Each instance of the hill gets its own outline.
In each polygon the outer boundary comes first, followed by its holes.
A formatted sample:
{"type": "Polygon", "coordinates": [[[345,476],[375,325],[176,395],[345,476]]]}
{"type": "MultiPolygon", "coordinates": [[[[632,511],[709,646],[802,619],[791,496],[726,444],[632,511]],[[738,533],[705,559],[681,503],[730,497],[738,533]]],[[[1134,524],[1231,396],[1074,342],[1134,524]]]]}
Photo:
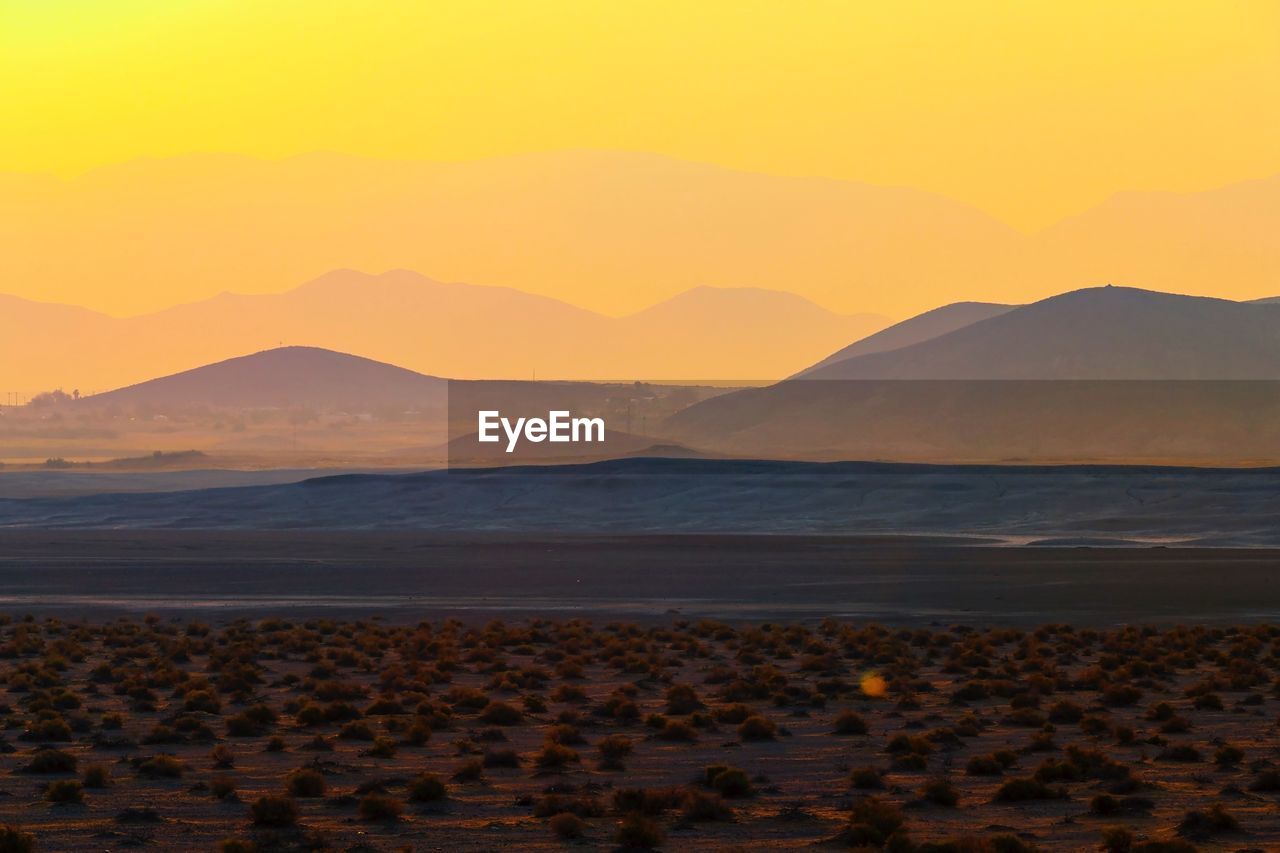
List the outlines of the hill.
{"type": "Polygon", "coordinates": [[[957,302],[931,310],[893,325],[852,343],[798,374],[799,377],[811,374],[835,363],[863,355],[894,350],[938,337],[965,326],[1008,312],[1017,306],[975,302],[957,302]]]}
{"type": "Polygon", "coordinates": [[[13,300],[21,309],[8,335],[0,339],[0,388],[42,390],[57,387],[98,390],[148,379],[161,371],[187,369],[242,353],[295,343],[357,353],[431,374],[460,378],[679,379],[778,379],[847,341],[882,327],[888,320],[872,315],[838,315],[792,294],[746,288],[698,288],[630,316],[615,319],[556,300],[507,288],[440,282],[403,269],[375,275],[339,269],[283,294],[251,295],[229,293],[135,318],[117,319],[78,309],[13,300]]]}
{"type": "Polygon", "coordinates": [[[1106,286],[1069,292],[975,322],[934,338],[886,352],[874,352],[837,361],[806,372],[805,379],[1128,379],[1159,380],[1280,379],[1280,306],[1160,293],[1132,288],[1106,286]]]}
{"type": "Polygon", "coordinates": [[[389,406],[399,409],[421,407],[439,410],[444,404],[447,381],[362,357],[311,347],[284,347],[226,360],[83,399],[81,406],[105,407],[115,405],[171,410],[193,407],[251,408],[305,408],[360,411],[389,406]]]}

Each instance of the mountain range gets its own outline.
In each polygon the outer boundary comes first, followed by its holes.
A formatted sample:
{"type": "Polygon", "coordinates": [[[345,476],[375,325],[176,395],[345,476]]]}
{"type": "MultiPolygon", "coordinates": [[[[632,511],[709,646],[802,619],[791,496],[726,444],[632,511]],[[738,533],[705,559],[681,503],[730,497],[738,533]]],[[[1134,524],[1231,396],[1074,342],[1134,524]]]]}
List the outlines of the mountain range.
{"type": "Polygon", "coordinates": [[[266,293],[343,268],[421,270],[441,279],[508,286],[615,316],[627,315],[699,285],[759,287],[795,293],[838,312],[904,317],[957,298],[1018,305],[1087,284],[1117,283],[1166,291],[1254,298],[1273,295],[1280,269],[1280,175],[1198,192],[1127,192],[1031,235],[1022,233],[972,207],[926,191],[821,178],[763,175],[628,151],[568,150],[450,163],[381,160],[333,154],[308,154],[275,161],[215,154],[141,160],[96,169],[71,179],[0,172],[0,289],[29,298],[133,315],[225,292],[266,293]]]}
{"type": "MultiPolygon", "coordinates": [[[[895,338],[905,344],[889,350],[850,346],[800,374],[806,379],[1084,379],[1199,380],[1280,379],[1280,305],[1168,294],[1131,288],[1109,286],[1072,291],[1020,307],[984,306],[962,318],[972,321],[949,330],[940,322],[913,341],[902,332],[942,312],[932,312],[874,335],[866,341],[895,338]]],[[[962,304],[945,316],[950,317],[970,307],[962,304]]]]}
{"type": "MultiPolygon", "coordinates": [[[[748,456],[830,459],[886,459],[920,461],[1168,461],[1239,464],[1280,459],[1280,307],[1266,300],[1246,303],[1104,286],[1070,292],[1024,306],[1006,308],[962,326],[914,342],[889,350],[845,349],[792,379],[764,388],[740,390],[695,404],[674,415],[666,424],[666,437],[689,446],[748,456]]],[[[909,320],[872,338],[910,340],[929,330],[909,320]]]]}
{"type": "Polygon", "coordinates": [[[0,337],[0,388],[39,391],[56,387],[103,390],[281,345],[314,346],[359,354],[429,374],[459,378],[688,379],[778,379],[836,347],[884,326],[888,319],[872,315],[838,315],[792,294],[748,288],[696,288],[632,315],[614,318],[508,288],[442,283],[403,269],[375,275],[340,269],[282,294],[247,295],[231,293],[149,314],[120,319],[79,308],[0,297],[7,333],[0,337]]]}

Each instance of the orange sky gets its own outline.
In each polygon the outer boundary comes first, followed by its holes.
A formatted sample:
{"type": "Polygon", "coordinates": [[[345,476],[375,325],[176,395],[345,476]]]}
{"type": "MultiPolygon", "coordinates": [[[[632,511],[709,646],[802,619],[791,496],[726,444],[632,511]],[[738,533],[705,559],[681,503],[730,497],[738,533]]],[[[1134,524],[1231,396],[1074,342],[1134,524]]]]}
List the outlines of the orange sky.
{"type": "MultiPolygon", "coordinates": [[[[841,2],[517,0],[478,2],[251,0],[6,0],[0,8],[0,171],[73,177],[92,169],[147,158],[223,151],[273,159],[318,150],[375,158],[440,161],[581,148],[649,152],[772,175],[811,175],[928,190],[975,206],[1022,231],[1036,230],[1128,189],[1201,190],[1280,172],[1280,5],[1269,0],[1126,2],[841,2]]],[[[86,260],[87,280],[42,279],[40,264],[12,271],[0,291],[85,304],[122,314],[228,290],[285,290],[316,268],[282,265],[279,279],[206,281],[187,287],[180,269],[134,275],[86,260]]],[[[581,275],[557,288],[551,279],[507,277],[484,257],[472,266],[453,257],[417,265],[425,274],[525,287],[612,312],[631,310],[680,288],[675,280],[644,293],[581,275]]],[[[948,282],[932,282],[896,303],[866,304],[827,288],[807,294],[841,310],[910,311],[948,292],[948,282]]],[[[24,204],[50,210],[47,185],[9,177],[1,184],[12,216],[29,219],[24,204]]],[[[138,219],[147,201],[126,193],[77,207],[89,218],[138,219]]],[[[1204,283],[1199,292],[1234,292],[1225,276],[1204,283]]],[[[778,284],[738,279],[713,284],[778,284]]],[[[305,188],[289,204],[306,207],[305,188]]],[[[972,295],[958,282],[951,298],[972,295]]]]}

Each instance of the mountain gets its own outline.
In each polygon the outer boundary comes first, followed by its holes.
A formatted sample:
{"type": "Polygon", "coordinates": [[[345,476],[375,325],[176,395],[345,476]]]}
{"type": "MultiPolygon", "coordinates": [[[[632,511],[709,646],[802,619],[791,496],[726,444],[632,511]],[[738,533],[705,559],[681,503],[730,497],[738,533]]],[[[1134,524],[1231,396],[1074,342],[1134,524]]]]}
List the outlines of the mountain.
{"type": "Polygon", "coordinates": [[[431,374],[467,378],[568,378],[774,379],[784,376],[844,342],[882,327],[888,320],[872,315],[837,315],[791,294],[745,288],[698,288],[628,317],[610,318],[555,300],[506,288],[439,282],[402,269],[374,275],[339,269],[283,294],[247,295],[230,293],[146,315],[121,320],[77,309],[9,299],[21,308],[6,336],[0,337],[0,388],[34,391],[58,387],[100,390],[150,378],[160,371],[186,369],[240,354],[293,343],[362,354],[431,374]]]}
{"type": "Polygon", "coordinates": [[[169,411],[189,407],[346,409],[357,412],[382,407],[442,409],[446,398],[446,381],[366,358],[312,347],[289,346],[234,358],[83,399],[79,406],[137,406],[169,411]]]}
{"type": "Polygon", "coordinates": [[[805,379],[1036,379],[1177,379],[1280,379],[1280,306],[1168,294],[1123,287],[1110,286],[1073,291],[999,314],[925,341],[886,352],[874,352],[834,362],[806,373],[805,379]]]}
{"type": "Polygon", "coordinates": [[[935,338],[976,322],[1008,312],[1017,306],[975,302],[958,302],[940,307],[900,322],[852,343],[796,375],[806,376],[835,363],[863,355],[894,350],[935,338]]]}
{"type": "Polygon", "coordinates": [[[4,320],[0,335],[0,404],[7,404],[11,393],[15,392],[21,401],[39,392],[62,386],[68,392],[78,387],[87,392],[95,388],[95,382],[107,374],[99,366],[114,363],[117,350],[124,349],[112,333],[119,321],[106,315],[76,307],[38,302],[0,293],[0,317],[4,320]]]}
{"type": "Polygon", "coordinates": [[[756,287],[793,292],[839,312],[869,311],[899,318],[957,298],[1019,304],[1084,284],[1111,281],[1144,288],[1256,298],[1271,295],[1280,275],[1280,176],[1190,193],[1130,192],[1034,234],[1021,233],[971,207],[925,191],[820,178],[763,175],[634,152],[571,150],[446,163],[384,160],[313,153],[272,161],[219,153],[144,160],[100,168],[70,179],[0,173],[0,283],[16,295],[135,315],[227,291],[264,294],[336,269],[418,269],[445,280],[500,284],[612,315],[628,314],[701,284],[756,287]]]}
{"type": "Polygon", "coordinates": [[[662,431],[670,440],[708,452],[764,457],[952,462],[1170,462],[1182,464],[1255,464],[1280,459],[1280,307],[1111,287],[1075,291],[1003,312],[919,343],[830,362],[794,380],[726,394],[690,406],[669,418],[662,431]]]}
{"type": "Polygon", "coordinates": [[[1013,301],[1028,279],[999,272],[1019,234],[970,206],[925,191],[819,178],[764,175],[630,151],[569,150],[453,162],[399,161],[320,153],[269,161],[223,153],[147,159],[98,168],[68,180],[0,180],[0,188],[16,187],[0,206],[0,283],[22,296],[134,315],[211,297],[224,290],[266,294],[336,269],[416,269],[444,280],[504,285],[615,316],[628,314],[699,285],[756,287],[789,291],[844,313],[864,311],[902,316],[908,292],[911,306],[939,304],[957,292],[1013,301]]]}

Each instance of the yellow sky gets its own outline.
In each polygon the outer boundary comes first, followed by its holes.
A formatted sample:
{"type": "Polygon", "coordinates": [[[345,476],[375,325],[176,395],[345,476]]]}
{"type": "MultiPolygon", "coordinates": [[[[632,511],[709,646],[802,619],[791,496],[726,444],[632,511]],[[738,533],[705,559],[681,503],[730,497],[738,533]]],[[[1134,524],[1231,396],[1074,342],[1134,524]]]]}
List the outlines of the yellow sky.
{"type": "Polygon", "coordinates": [[[922,188],[972,203],[1022,229],[1036,229],[1124,189],[1196,190],[1280,172],[1280,4],[1269,0],[1053,2],[1014,0],[856,2],[721,0],[484,0],[0,0],[0,170],[72,175],[99,165],[146,157],[221,150],[275,158],[315,150],[379,157],[452,160],[571,147],[645,151],[774,174],[823,176],[922,188]]]}

